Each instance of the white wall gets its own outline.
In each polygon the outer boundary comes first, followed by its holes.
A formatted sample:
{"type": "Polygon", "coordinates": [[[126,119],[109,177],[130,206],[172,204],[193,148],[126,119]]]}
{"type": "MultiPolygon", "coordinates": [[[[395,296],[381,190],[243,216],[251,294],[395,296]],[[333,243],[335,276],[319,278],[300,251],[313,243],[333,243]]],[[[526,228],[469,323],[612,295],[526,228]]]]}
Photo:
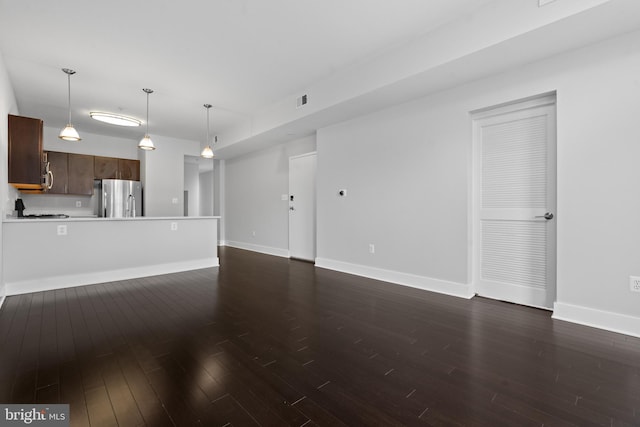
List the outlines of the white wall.
{"type": "Polygon", "coordinates": [[[308,152],[315,151],[315,135],[225,161],[225,215],[226,220],[225,231],[225,244],[288,257],[288,200],[282,200],[282,195],[288,195],[288,157],[308,152]]]}
{"type": "MultiPolygon", "coordinates": [[[[12,213],[17,192],[13,188],[8,185],[8,131],[8,123],[7,114],[18,114],[17,106],[13,90],[7,74],[2,54],[0,52],[0,164],[2,172],[0,174],[0,199],[2,202],[2,208],[0,212],[3,218],[8,214],[12,213]]],[[[4,276],[4,268],[1,261],[3,256],[2,248],[0,246],[0,307],[2,304],[6,294],[4,276]]],[[[0,242],[4,235],[0,229],[0,242]]]]}
{"type": "Polygon", "coordinates": [[[467,254],[468,240],[467,225],[469,129],[467,113],[423,102],[403,106],[327,128],[318,130],[318,221],[317,256],[322,262],[331,261],[367,266],[460,283],[467,283],[467,254]],[[337,196],[340,189],[347,189],[347,197],[337,196]],[[375,254],[369,253],[369,244],[375,244],[375,254]]]}
{"type": "Polygon", "coordinates": [[[472,295],[474,291],[469,264],[471,235],[469,229],[472,138],[470,111],[557,90],[558,138],[558,257],[556,317],[640,336],[640,294],[629,292],[629,275],[640,275],[640,246],[635,243],[640,235],[640,183],[635,165],[640,155],[640,33],[632,34],[537,63],[318,131],[318,264],[451,293],[472,295]],[[349,189],[346,199],[335,196],[339,188],[349,189]],[[368,254],[369,243],[376,244],[376,254],[368,254]]]}
{"type": "Polygon", "coordinates": [[[73,142],[61,140],[58,136],[61,129],[44,126],[43,133],[43,149],[46,151],[55,151],[98,156],[121,158],[139,160],[140,158],[137,146],[138,140],[134,138],[130,139],[113,137],[95,134],[82,131],[82,129],[78,129],[82,140],[78,142],[73,142]]]}
{"type": "Polygon", "coordinates": [[[164,217],[183,216],[184,166],[184,156],[199,156],[199,142],[182,140],[166,137],[150,135],[157,150],[141,152],[141,179],[144,191],[143,198],[145,216],[164,217]]]}

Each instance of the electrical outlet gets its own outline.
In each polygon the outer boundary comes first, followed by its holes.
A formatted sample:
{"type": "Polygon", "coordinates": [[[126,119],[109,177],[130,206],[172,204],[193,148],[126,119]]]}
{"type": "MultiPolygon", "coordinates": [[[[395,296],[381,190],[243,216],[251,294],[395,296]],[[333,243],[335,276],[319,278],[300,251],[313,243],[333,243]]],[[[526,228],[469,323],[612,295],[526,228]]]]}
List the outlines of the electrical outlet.
{"type": "Polygon", "coordinates": [[[178,226],[177,222],[171,222],[171,223],[170,227],[171,231],[177,231],[178,227],[178,226]]]}
{"type": "Polygon", "coordinates": [[[172,198],[172,204],[178,204],[178,198],[172,198]]]}
{"type": "Polygon", "coordinates": [[[57,228],[57,234],[58,236],[62,236],[67,235],[67,225],[58,225],[57,228]]]}
{"type": "Polygon", "coordinates": [[[82,202],[80,201],[76,201],[76,208],[78,208],[82,207],[82,202]]]}
{"type": "Polygon", "coordinates": [[[369,253],[374,254],[375,252],[375,245],[373,244],[369,244],[369,253]]]}
{"type": "Polygon", "coordinates": [[[640,276],[630,276],[630,291],[635,292],[640,292],[640,276]]]}

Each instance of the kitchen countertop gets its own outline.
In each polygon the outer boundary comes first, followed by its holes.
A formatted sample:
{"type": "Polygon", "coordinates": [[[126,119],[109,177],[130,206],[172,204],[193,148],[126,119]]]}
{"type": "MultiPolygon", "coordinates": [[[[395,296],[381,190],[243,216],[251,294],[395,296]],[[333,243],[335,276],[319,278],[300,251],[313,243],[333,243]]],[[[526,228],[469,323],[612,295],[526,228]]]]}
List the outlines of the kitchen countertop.
{"type": "Polygon", "coordinates": [[[23,223],[46,222],[78,222],[109,221],[144,221],[167,220],[175,221],[176,220],[190,220],[213,219],[220,219],[220,216],[195,216],[183,217],[185,216],[177,217],[144,217],[146,216],[131,218],[116,218],[94,217],[85,217],[87,216],[75,217],[71,216],[66,218],[22,218],[12,217],[6,218],[1,222],[12,223],[23,223]]]}

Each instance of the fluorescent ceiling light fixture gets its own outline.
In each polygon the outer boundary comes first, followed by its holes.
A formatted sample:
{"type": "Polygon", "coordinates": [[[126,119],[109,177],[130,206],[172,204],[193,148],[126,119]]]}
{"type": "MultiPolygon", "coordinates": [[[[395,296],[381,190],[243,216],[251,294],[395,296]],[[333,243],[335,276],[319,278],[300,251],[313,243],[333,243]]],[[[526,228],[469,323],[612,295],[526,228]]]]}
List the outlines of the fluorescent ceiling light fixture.
{"type": "Polygon", "coordinates": [[[96,120],[107,123],[119,126],[131,126],[129,127],[141,126],[141,121],[137,119],[117,114],[112,113],[100,112],[90,112],[90,117],[96,120]]]}

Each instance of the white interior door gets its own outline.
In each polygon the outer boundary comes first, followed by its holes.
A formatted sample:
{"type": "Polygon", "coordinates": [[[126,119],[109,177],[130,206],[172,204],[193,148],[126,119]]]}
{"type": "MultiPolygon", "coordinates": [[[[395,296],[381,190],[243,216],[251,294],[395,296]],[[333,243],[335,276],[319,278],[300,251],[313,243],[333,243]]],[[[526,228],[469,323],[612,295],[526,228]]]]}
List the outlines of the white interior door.
{"type": "Polygon", "coordinates": [[[556,297],[556,126],[555,95],[478,113],[474,117],[475,183],[475,263],[474,274],[477,293],[483,296],[551,310],[556,297]]]}
{"type": "Polygon", "coordinates": [[[316,242],[316,152],[298,156],[290,157],[289,162],[289,257],[313,261],[315,260],[316,242]]]}

